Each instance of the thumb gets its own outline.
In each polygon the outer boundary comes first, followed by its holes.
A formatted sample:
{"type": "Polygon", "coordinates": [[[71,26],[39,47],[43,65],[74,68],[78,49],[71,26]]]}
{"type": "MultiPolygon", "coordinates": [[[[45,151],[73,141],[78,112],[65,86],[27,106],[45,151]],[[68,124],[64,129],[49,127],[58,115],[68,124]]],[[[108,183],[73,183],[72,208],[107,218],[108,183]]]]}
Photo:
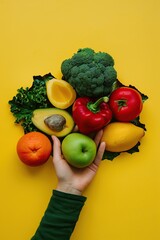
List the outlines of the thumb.
{"type": "Polygon", "coordinates": [[[61,157],[61,144],[59,140],[56,136],[52,136],[53,144],[53,162],[58,161],[61,157]]]}
{"type": "Polygon", "coordinates": [[[95,159],[94,162],[95,165],[99,166],[99,165],[101,161],[105,150],[105,145],[106,147],[105,142],[101,142],[100,146],[99,146],[97,154],[95,159]]]}

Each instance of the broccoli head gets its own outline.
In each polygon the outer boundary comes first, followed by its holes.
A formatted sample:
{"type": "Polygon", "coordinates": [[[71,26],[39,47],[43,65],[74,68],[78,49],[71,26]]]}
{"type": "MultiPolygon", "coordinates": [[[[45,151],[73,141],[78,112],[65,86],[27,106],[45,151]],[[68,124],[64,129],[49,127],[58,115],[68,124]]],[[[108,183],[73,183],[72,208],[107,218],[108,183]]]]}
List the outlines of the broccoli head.
{"type": "Polygon", "coordinates": [[[98,97],[110,94],[112,90],[114,85],[117,81],[117,73],[113,66],[114,66],[114,59],[108,53],[102,52],[96,52],[90,48],[84,48],[78,50],[72,57],[63,61],[61,65],[61,70],[63,75],[63,79],[69,82],[77,92],[79,96],[98,97]]]}

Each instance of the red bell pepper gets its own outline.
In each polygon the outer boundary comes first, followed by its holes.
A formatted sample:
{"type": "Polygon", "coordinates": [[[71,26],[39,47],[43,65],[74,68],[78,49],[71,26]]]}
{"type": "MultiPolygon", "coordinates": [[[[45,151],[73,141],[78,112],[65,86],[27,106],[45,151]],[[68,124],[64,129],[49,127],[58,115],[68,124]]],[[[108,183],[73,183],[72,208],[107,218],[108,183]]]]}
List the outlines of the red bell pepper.
{"type": "Polygon", "coordinates": [[[77,98],[73,105],[72,111],[72,115],[75,122],[78,127],[79,131],[84,134],[89,134],[89,133],[97,131],[101,129],[111,121],[112,117],[112,113],[107,103],[108,99],[108,97],[103,97],[97,100],[96,102],[91,99],[92,98],[86,97],[79,97],[81,98],[77,98]]]}

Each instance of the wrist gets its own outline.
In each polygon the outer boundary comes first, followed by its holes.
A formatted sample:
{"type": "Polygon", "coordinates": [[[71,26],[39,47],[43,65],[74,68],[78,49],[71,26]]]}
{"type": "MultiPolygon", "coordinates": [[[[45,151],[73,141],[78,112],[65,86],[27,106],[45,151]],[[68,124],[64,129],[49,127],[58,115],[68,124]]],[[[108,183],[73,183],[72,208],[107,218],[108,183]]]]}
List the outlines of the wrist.
{"type": "Polygon", "coordinates": [[[67,183],[63,184],[65,183],[61,184],[58,184],[56,188],[56,190],[67,193],[77,195],[82,195],[82,192],[79,190],[75,188],[69,184],[65,184],[67,183]]]}

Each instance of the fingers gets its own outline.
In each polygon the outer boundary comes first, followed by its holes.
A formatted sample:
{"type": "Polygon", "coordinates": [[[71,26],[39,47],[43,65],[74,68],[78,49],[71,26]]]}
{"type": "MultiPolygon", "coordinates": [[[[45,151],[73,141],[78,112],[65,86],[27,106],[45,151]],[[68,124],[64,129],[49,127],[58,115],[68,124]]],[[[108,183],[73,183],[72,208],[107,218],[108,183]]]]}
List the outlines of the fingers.
{"type": "Polygon", "coordinates": [[[94,141],[95,141],[97,148],[99,144],[103,134],[103,130],[101,130],[99,131],[98,132],[95,137],[94,141]]]}
{"type": "Polygon", "coordinates": [[[53,144],[53,160],[55,161],[60,159],[61,157],[61,144],[59,140],[56,136],[52,136],[53,144]]]}
{"type": "Polygon", "coordinates": [[[94,165],[95,163],[98,167],[101,161],[105,150],[105,145],[106,147],[105,142],[102,142],[99,147],[97,153],[96,157],[94,161],[94,165]]]}
{"type": "MultiPolygon", "coordinates": [[[[53,161],[55,162],[60,160],[61,158],[62,160],[61,145],[61,144],[59,140],[56,136],[52,136],[53,144],[53,161]]],[[[106,143],[102,142],[99,147],[94,162],[97,166],[99,165],[103,156],[105,149],[105,144],[106,143]]],[[[103,134],[103,130],[100,130],[96,135],[94,140],[97,147],[98,147],[99,144],[103,134]]]]}
{"type": "Polygon", "coordinates": [[[78,132],[78,126],[76,124],[72,131],[73,132],[78,132]]]}

